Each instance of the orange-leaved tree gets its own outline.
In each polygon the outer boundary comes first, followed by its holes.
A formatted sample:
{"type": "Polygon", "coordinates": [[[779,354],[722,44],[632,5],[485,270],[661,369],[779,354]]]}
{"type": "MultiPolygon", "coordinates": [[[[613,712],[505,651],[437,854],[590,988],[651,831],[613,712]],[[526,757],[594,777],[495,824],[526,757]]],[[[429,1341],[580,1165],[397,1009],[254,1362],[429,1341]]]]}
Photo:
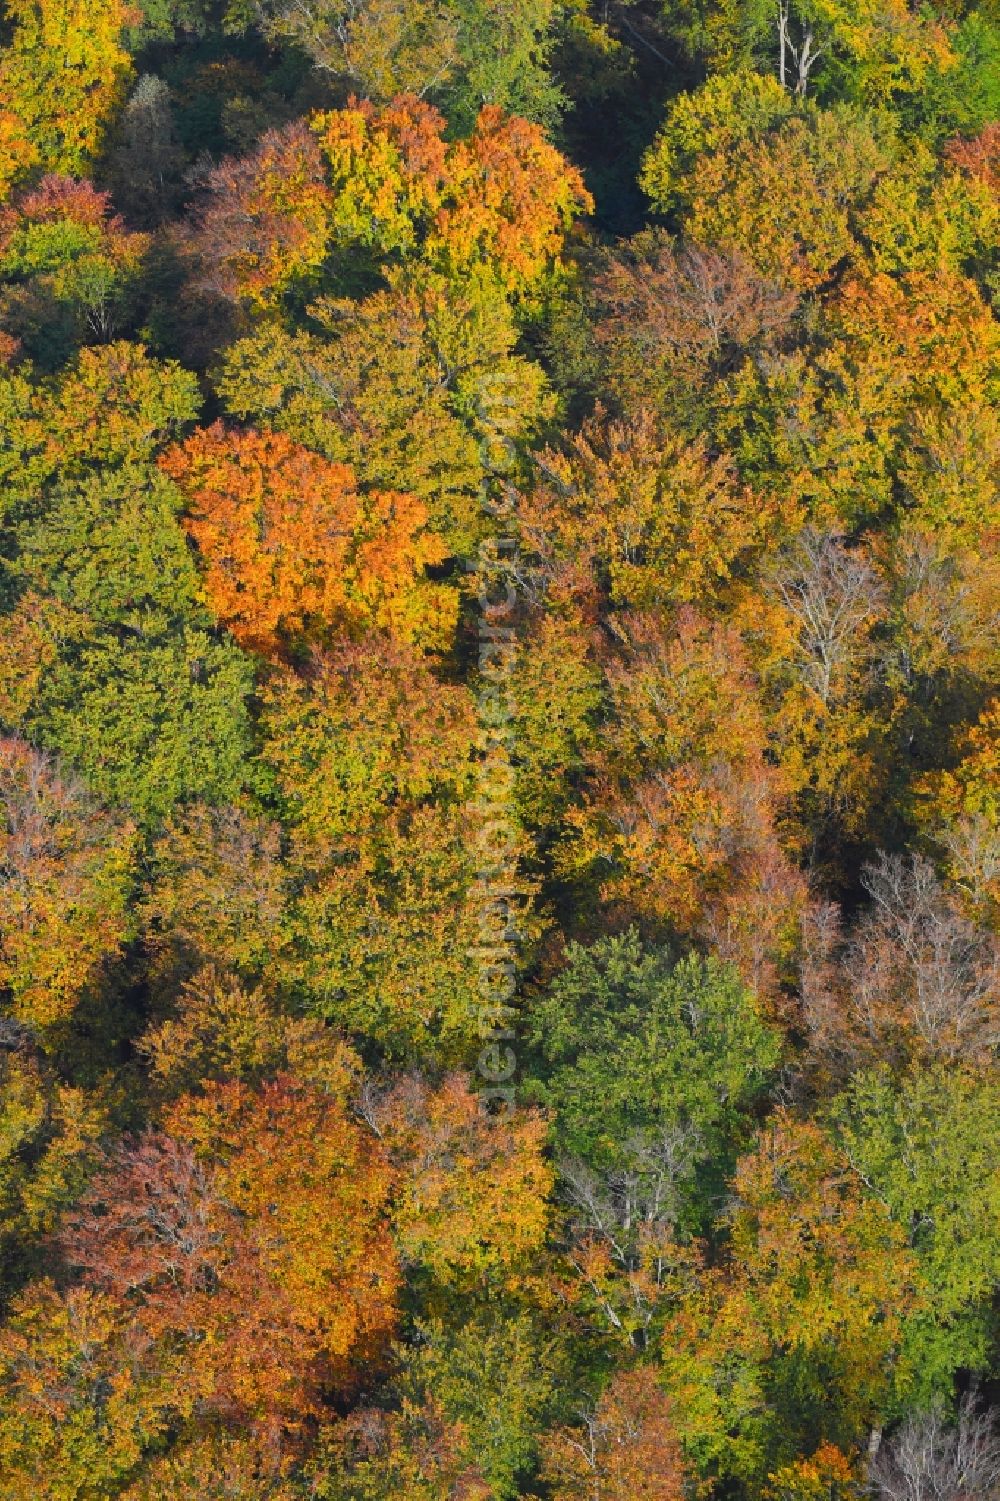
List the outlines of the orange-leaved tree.
{"type": "Polygon", "coordinates": [[[149,1362],[171,1382],[184,1374],[179,1392],[166,1388],[164,1400],[183,1409],[184,1399],[262,1430],[297,1427],[320,1403],[325,1390],[350,1388],[359,1364],[374,1363],[395,1322],[395,1300],[399,1275],[385,1215],[394,1174],[372,1133],[352,1121],[346,1100],[284,1074],[255,1090],[237,1082],[209,1085],[201,1095],[182,1098],[167,1112],[164,1131],[152,1130],[115,1151],[63,1226],[62,1254],[89,1285],[111,1299],[133,1338],[150,1342],[149,1362]]]}
{"type": "Polygon", "coordinates": [[[308,130],[300,122],[268,133],[250,157],[223,163],[207,176],[207,193],[188,243],[198,263],[197,280],[207,291],[259,309],[272,306],[295,286],[322,288],[325,262],[334,270],[345,253],[369,258],[373,268],[408,261],[458,280],[487,274],[501,291],[524,294],[556,263],[570,222],[592,203],[579,173],[546,139],[540,127],[486,105],[468,140],[447,141],[443,114],[413,96],[403,95],[380,110],[366,101],[313,117],[308,130]]]}
{"type": "Polygon", "coordinates": [[[423,569],[445,559],[444,542],[427,529],[427,507],[414,496],[386,491],[359,492],[351,468],[329,461],[279,433],[230,431],[219,422],[166,453],[159,462],[188,499],[187,527],[206,562],[206,593],[215,612],[243,646],[279,658],[303,636],[333,632],[353,636],[376,630],[429,647],[447,643],[456,617],[457,596],[451,588],[428,581],[423,569]]]}
{"type": "Polygon", "coordinates": [[[262,1462],[273,1477],[331,1396],[352,1390],[359,1368],[374,1371],[395,1323],[399,1271],[385,1216],[394,1174],[374,1136],[354,1120],[343,1094],[282,1075],[257,1089],[235,1082],[217,1084],[172,1106],[162,1125],[110,1152],[64,1224],[59,1239],[65,1265],[78,1279],[59,1289],[49,1279],[32,1283],[19,1295],[0,1337],[0,1479],[5,1497],[51,1494],[50,1478],[58,1474],[62,1496],[120,1495],[150,1457],[177,1456],[158,1465],[165,1478],[201,1445],[216,1446],[222,1468],[227,1434],[237,1431],[250,1446],[237,1469],[262,1462]]]}
{"type": "Polygon", "coordinates": [[[520,523],[526,543],[550,566],[588,563],[605,583],[613,604],[642,609],[696,601],[708,610],[716,596],[733,595],[735,577],[793,519],[779,501],[754,494],[739,482],[731,459],[710,455],[703,440],[687,441],[643,411],[624,421],[608,421],[600,409],[561,450],[546,450],[538,459],[539,482],[520,507],[520,523]]]}
{"type": "Polygon", "coordinates": [[[381,111],[366,102],[318,117],[312,122],[329,165],[335,200],[333,227],[338,240],[366,242],[385,257],[413,256],[456,277],[477,267],[489,267],[509,292],[527,291],[556,259],[571,220],[591,203],[579,172],[547,141],[541,128],[490,105],[484,107],[468,140],[446,142],[444,117],[433,107],[405,94],[381,111]]]}
{"type": "Polygon", "coordinates": [[[208,194],[201,207],[191,247],[197,255],[201,288],[217,297],[267,302],[316,272],[326,256],[329,237],[330,193],[324,177],[324,164],[314,137],[304,123],[300,122],[266,132],[251,156],[225,160],[207,176],[208,194]]]}
{"type": "Polygon", "coordinates": [[[578,879],[600,880],[600,899],[621,916],[704,934],[756,984],[771,984],[787,962],[798,915],[806,899],[805,884],[780,847],[776,817],[784,788],[782,774],[768,763],[761,699],[740,640],[734,629],[706,622],[684,606],[673,621],[652,613],[617,617],[620,649],[608,658],[605,677],[614,733],[587,754],[589,776],[581,803],[567,813],[567,831],[559,856],[561,868],[578,879]]]}

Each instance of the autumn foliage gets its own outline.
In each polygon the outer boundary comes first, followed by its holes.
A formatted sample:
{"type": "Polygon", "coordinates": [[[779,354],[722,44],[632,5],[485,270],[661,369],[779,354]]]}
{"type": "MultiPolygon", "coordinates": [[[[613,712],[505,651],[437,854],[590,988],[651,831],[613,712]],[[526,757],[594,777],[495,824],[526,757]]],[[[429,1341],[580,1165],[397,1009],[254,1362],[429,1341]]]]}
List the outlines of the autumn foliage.
{"type": "Polygon", "coordinates": [[[0,0],[0,1501],[995,1501],[1000,1492],[1000,751],[1000,228],[997,0],[139,0],[0,0]]]}
{"type": "Polygon", "coordinates": [[[350,636],[365,630],[382,630],[403,640],[443,645],[454,622],[455,598],[450,590],[427,583],[422,571],[446,556],[440,540],[426,530],[427,508],[415,497],[378,491],[362,496],[348,467],[331,463],[279,434],[231,434],[218,424],[163,455],[161,465],[189,498],[188,530],[207,561],[206,590],[215,613],[247,648],[272,656],[304,636],[338,630],[350,636]]]}
{"type": "Polygon", "coordinates": [[[129,902],[136,849],[134,828],[96,808],[81,786],[20,740],[0,741],[0,776],[4,813],[0,859],[0,975],[11,995],[14,1015],[31,1027],[43,1030],[67,1019],[88,985],[96,986],[122,952],[131,932],[129,902]]]}
{"type": "Polygon", "coordinates": [[[241,1413],[253,1422],[298,1421],[308,1413],[318,1384],[348,1384],[359,1360],[374,1358],[392,1326],[398,1273],[383,1216],[391,1178],[362,1133],[351,1131],[342,1106],[280,1077],[257,1095],[232,1084],[174,1107],[164,1134],[150,1134],[124,1150],[94,1182],[66,1230],[66,1255],[88,1283],[115,1302],[136,1302],[135,1326],[153,1347],[183,1341],[191,1393],[223,1412],[241,1413]]]}
{"type": "Polygon", "coordinates": [[[300,282],[317,285],[326,258],[353,251],[389,264],[404,257],[458,279],[485,270],[510,292],[525,292],[557,258],[570,221],[591,203],[580,176],[529,122],[507,118],[493,106],[485,106],[468,141],[446,141],[442,114],[424,102],[405,94],[382,110],[366,102],[314,117],[307,130],[301,124],[270,133],[251,158],[214,169],[191,247],[203,268],[202,285],[227,297],[269,304],[300,282]]]}

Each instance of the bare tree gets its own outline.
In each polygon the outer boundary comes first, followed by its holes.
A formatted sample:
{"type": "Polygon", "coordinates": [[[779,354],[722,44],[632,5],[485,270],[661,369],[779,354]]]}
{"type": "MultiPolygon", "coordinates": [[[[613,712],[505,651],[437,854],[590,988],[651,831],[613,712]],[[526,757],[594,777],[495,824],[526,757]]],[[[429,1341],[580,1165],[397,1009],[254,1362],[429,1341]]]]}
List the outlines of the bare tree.
{"type": "Polygon", "coordinates": [[[882,857],[877,864],[867,867],[863,881],[872,899],[872,912],[852,948],[852,966],[857,1000],[866,1014],[874,1014],[885,999],[886,980],[893,985],[916,1030],[930,1051],[957,1057],[969,1057],[992,1049],[1000,1038],[1000,957],[995,939],[966,918],[942,886],[926,858],[882,857]]]}
{"type": "Polygon", "coordinates": [[[569,1259],[591,1291],[612,1328],[621,1333],[628,1332],[636,1346],[643,1349],[664,1282],[672,1266],[669,1250],[679,1210],[682,1187],[692,1176],[705,1146],[698,1130],[679,1123],[637,1133],[625,1143],[622,1166],[601,1175],[576,1157],[565,1157],[558,1162],[561,1195],[569,1207],[569,1259]],[[588,1250],[596,1245],[603,1246],[621,1280],[616,1293],[593,1276],[588,1250]]]}
{"type": "Polygon", "coordinates": [[[959,889],[965,893],[975,911],[988,913],[1000,886],[1000,831],[986,817],[976,814],[939,829],[937,839],[949,857],[950,875],[959,889]]]}
{"type": "Polygon", "coordinates": [[[826,705],[839,694],[850,676],[864,661],[871,630],[885,613],[886,587],[871,562],[858,550],[847,546],[840,535],[807,528],[786,552],[765,582],[786,608],[797,626],[797,653],[800,673],[826,705]]]}
{"type": "Polygon", "coordinates": [[[1000,1441],[993,1412],[978,1408],[974,1397],[966,1397],[961,1403],[955,1424],[948,1424],[940,1408],[911,1416],[888,1443],[882,1446],[870,1468],[870,1480],[878,1501],[990,1501],[1000,1495],[1000,1441]]]}
{"type": "Polygon", "coordinates": [[[991,589],[983,587],[981,564],[974,557],[957,555],[947,549],[939,537],[917,530],[902,533],[893,546],[892,569],[898,622],[889,651],[889,660],[914,694],[919,679],[960,666],[973,667],[993,660],[1000,642],[1000,625],[991,589]]]}
{"type": "Polygon", "coordinates": [[[803,969],[803,1007],[815,1051],[827,1064],[850,1069],[868,1060],[890,1057],[902,1061],[913,1054],[951,1061],[978,1061],[988,1056],[1000,1041],[1000,945],[994,935],[977,927],[962,911],[957,901],[941,884],[928,860],[885,855],[864,870],[864,882],[872,904],[845,941],[834,908],[810,915],[803,969]]]}

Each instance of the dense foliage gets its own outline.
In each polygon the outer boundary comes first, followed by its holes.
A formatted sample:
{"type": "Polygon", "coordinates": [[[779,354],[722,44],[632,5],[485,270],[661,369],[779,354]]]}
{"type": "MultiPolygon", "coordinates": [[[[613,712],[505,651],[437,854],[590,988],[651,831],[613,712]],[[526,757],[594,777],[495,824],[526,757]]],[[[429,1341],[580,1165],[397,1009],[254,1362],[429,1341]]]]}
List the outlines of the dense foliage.
{"type": "Polygon", "coordinates": [[[987,1501],[1000,1491],[1000,417],[1000,11],[982,0],[0,0],[0,1496],[18,1501],[987,1501]]]}

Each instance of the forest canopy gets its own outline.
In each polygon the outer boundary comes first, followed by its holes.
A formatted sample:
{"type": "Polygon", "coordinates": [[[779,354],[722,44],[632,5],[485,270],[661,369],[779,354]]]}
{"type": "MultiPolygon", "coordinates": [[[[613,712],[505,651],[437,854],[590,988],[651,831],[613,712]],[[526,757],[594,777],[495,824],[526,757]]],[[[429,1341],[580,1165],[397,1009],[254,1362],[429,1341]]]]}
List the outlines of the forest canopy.
{"type": "Polygon", "coordinates": [[[10,1501],[990,1501],[1000,1495],[1000,127],[1000,10],[983,0],[0,0],[0,1496],[10,1501]]]}

